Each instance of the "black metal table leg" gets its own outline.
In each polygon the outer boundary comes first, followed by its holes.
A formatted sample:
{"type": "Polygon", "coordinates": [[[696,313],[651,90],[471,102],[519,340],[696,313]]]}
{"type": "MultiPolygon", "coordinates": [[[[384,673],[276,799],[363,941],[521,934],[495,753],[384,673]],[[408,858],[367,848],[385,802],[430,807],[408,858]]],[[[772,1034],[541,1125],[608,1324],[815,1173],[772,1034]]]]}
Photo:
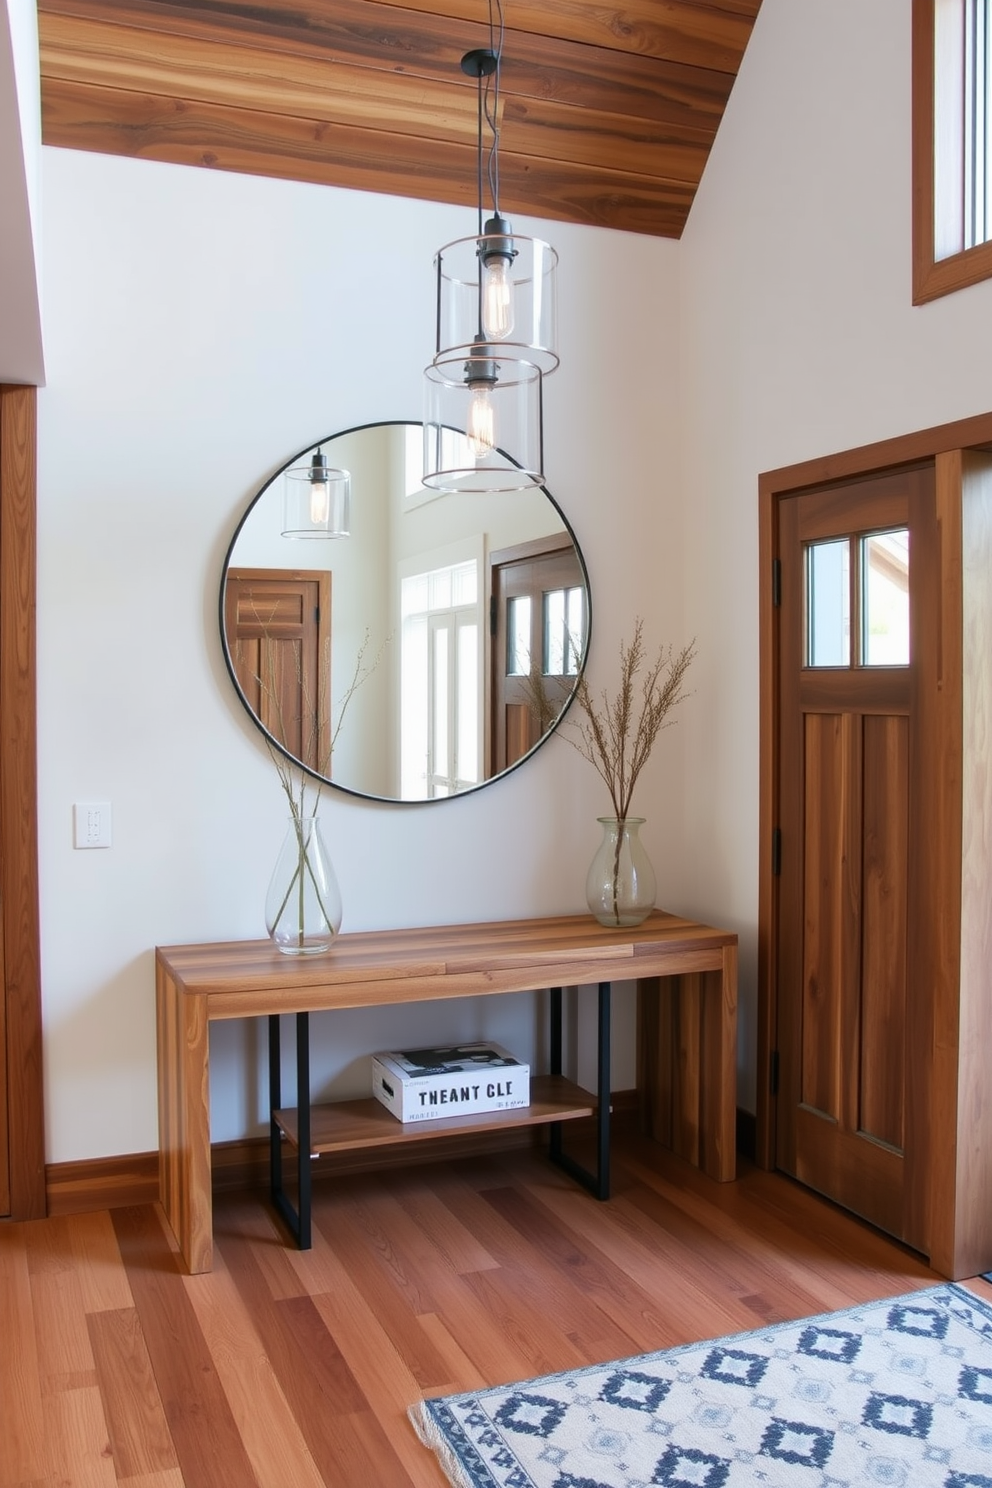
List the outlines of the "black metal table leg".
{"type": "Polygon", "coordinates": [[[281,1103],[280,1028],[278,1015],[269,1015],[270,1162],[271,1194],[273,1204],[287,1224],[300,1249],[309,1249],[312,1243],[311,1208],[311,1153],[309,1026],[309,1013],[303,1012],[296,1015],[298,1153],[298,1207],[294,1207],[285,1192],[283,1183],[282,1134],[274,1115],[281,1103]]]}
{"type": "MultiPolygon", "coordinates": [[[[562,987],[549,988],[550,1046],[550,1075],[559,1077],[562,1073],[562,987]]],[[[549,1156],[552,1162],[560,1165],[562,1156],[562,1122],[552,1122],[549,1127],[549,1156]]]]}
{"type": "Polygon", "coordinates": [[[281,1208],[280,1200],[283,1194],[282,1171],[282,1132],[275,1118],[275,1111],[281,1108],[281,1060],[279,1015],[268,1015],[269,1087],[270,1111],[270,1188],[272,1200],[277,1208],[281,1208]]]}
{"type": "MultiPolygon", "coordinates": [[[[608,1199],[610,1190],[610,1043],[611,983],[600,981],[598,995],[598,1031],[596,1135],[597,1163],[596,1172],[589,1171],[563,1151],[561,1135],[563,1123],[550,1123],[549,1158],[602,1201],[608,1199]]],[[[561,1074],[561,988],[552,988],[551,993],[551,1074],[561,1074]]]]}
{"type": "Polygon", "coordinates": [[[311,1104],[309,1038],[309,1013],[301,1012],[296,1016],[297,1050],[298,1160],[298,1199],[299,1213],[297,1238],[300,1249],[309,1249],[312,1243],[311,1228],[311,1104]]]}

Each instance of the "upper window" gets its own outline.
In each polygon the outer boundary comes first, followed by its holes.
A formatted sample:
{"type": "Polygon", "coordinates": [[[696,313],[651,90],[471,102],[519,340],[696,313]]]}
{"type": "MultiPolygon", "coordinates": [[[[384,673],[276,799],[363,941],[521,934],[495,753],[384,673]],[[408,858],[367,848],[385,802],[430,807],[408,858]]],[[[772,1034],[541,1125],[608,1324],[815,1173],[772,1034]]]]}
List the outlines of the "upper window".
{"type": "Polygon", "coordinates": [[[992,152],[990,148],[990,83],[992,79],[992,0],[914,0],[914,303],[920,303],[992,276],[992,152]]]}

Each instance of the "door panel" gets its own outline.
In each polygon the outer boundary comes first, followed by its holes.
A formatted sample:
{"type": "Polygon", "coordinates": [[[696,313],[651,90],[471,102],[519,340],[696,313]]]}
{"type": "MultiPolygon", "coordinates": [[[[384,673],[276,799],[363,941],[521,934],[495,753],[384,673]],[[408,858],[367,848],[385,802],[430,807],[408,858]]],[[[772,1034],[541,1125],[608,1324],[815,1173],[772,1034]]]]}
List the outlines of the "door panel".
{"type": "Polygon", "coordinates": [[[861,1052],[859,1102],[859,1129],[901,1151],[904,1145],[904,1032],[907,1014],[906,986],[908,813],[909,793],[909,719],[889,716],[864,718],[864,800],[861,1052]]]}
{"type": "Polygon", "coordinates": [[[227,575],[225,591],[225,630],[238,683],[250,707],[265,729],[294,757],[325,776],[331,775],[330,574],[324,571],[230,570],[227,575]]]}
{"type": "MultiPolygon", "coordinates": [[[[780,509],[781,597],[778,793],[781,851],[777,945],[779,1090],[776,1160],[782,1169],[911,1244],[922,1246],[919,1196],[923,1155],[907,1121],[909,1050],[928,1044],[932,1015],[930,992],[908,952],[913,919],[928,912],[919,869],[926,782],[916,670],[924,607],[932,590],[924,555],[935,509],[932,471],[916,469],[783,499],[780,509]],[[907,656],[907,665],[877,664],[876,657],[907,656]]],[[[915,1112],[925,1103],[925,1092],[914,1091],[915,1112]]]]}

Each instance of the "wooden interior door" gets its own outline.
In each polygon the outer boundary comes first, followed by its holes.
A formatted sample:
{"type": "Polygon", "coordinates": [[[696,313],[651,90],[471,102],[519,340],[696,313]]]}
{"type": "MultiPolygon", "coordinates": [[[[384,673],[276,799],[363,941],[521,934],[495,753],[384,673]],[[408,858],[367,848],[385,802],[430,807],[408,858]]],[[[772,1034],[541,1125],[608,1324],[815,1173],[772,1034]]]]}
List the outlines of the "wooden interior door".
{"type": "Polygon", "coordinates": [[[225,587],[225,635],[233,672],[246,701],[269,734],[295,758],[322,775],[330,776],[331,710],[330,640],[331,576],[328,571],[298,571],[230,569],[225,587]]]}
{"type": "Polygon", "coordinates": [[[926,1107],[933,1020],[932,992],[914,948],[925,931],[933,897],[927,892],[927,703],[919,684],[920,660],[931,644],[936,540],[932,465],[813,491],[782,501],[780,511],[779,837],[777,1166],[920,1250],[926,1248],[926,1107]]]}
{"type": "Polygon", "coordinates": [[[572,540],[564,533],[560,538],[544,538],[492,553],[490,560],[491,628],[492,648],[490,774],[496,774],[522,759],[540,740],[552,720],[542,717],[536,703],[534,679],[539,676],[541,694],[557,717],[574,683],[576,667],[575,645],[570,643],[566,629],[578,644],[580,660],[587,630],[585,577],[572,540]]]}

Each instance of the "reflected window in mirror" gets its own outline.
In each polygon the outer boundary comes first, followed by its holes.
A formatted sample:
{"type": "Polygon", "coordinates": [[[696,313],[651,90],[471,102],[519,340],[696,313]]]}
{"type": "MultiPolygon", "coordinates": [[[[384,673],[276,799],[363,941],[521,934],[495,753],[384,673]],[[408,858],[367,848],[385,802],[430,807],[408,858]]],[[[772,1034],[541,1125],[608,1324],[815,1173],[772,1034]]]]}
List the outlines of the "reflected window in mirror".
{"type": "Polygon", "coordinates": [[[479,783],[481,775],[479,716],[482,708],[479,648],[481,636],[479,561],[473,558],[463,562],[404,576],[400,581],[402,622],[400,747],[402,796],[409,801],[449,796],[479,783]]]}

